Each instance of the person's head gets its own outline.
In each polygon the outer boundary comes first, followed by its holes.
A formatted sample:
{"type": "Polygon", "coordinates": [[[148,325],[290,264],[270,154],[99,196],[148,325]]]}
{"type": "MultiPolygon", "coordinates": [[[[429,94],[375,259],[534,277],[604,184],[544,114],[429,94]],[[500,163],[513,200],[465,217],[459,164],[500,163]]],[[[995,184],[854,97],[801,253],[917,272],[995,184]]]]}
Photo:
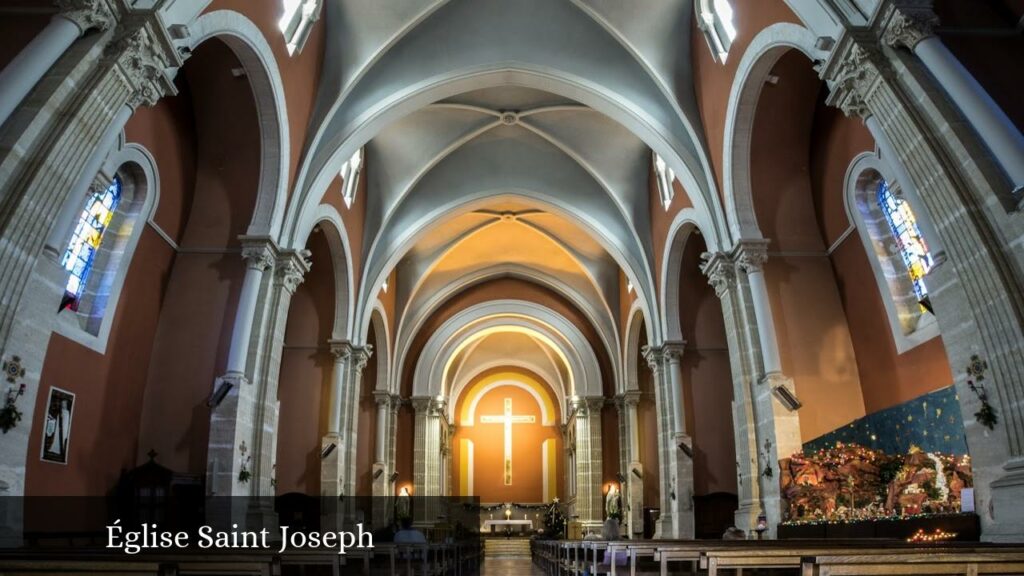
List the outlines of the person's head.
{"type": "Polygon", "coordinates": [[[401,530],[410,530],[412,527],[412,522],[411,518],[407,517],[403,517],[400,522],[401,530]]]}
{"type": "Polygon", "coordinates": [[[727,529],[723,535],[723,540],[746,540],[746,535],[744,531],[734,526],[732,526],[727,529]]]}
{"type": "Polygon", "coordinates": [[[613,518],[608,518],[605,522],[602,529],[602,537],[604,540],[615,541],[620,539],[619,525],[617,520],[613,518]]]}

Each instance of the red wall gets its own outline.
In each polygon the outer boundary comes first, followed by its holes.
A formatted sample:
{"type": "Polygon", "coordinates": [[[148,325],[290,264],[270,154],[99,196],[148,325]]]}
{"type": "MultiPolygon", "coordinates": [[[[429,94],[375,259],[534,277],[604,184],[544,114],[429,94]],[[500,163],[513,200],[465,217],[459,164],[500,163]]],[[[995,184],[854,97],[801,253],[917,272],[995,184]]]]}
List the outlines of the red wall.
{"type": "Polygon", "coordinates": [[[280,371],[278,394],[280,405],[276,468],[277,493],[299,492],[314,496],[320,495],[320,441],[326,429],[329,392],[334,361],[329,346],[334,320],[335,280],[330,250],[324,233],[313,233],[309,239],[312,267],[292,298],[289,311],[280,371]]]}
{"type": "MultiPolygon", "coordinates": [[[[901,354],[897,352],[882,299],[863,243],[856,231],[846,238],[830,256],[854,348],[866,412],[871,413],[902,403],[921,395],[952,384],[952,375],[940,336],[901,354]]],[[[840,238],[850,224],[844,203],[846,173],[854,158],[862,152],[874,150],[875,143],[861,120],[847,118],[838,110],[819,102],[814,122],[811,151],[811,180],[816,214],[825,244],[831,246],[840,238]]]]}
{"type": "Polygon", "coordinates": [[[680,321],[686,346],[682,359],[682,364],[687,431],[693,438],[694,450],[694,495],[703,495],[719,492],[737,493],[736,478],[736,455],[734,443],[732,412],[732,380],[727,343],[720,301],[700,271],[700,254],[708,249],[700,235],[691,235],[684,250],[679,282],[680,290],[680,321]]]}

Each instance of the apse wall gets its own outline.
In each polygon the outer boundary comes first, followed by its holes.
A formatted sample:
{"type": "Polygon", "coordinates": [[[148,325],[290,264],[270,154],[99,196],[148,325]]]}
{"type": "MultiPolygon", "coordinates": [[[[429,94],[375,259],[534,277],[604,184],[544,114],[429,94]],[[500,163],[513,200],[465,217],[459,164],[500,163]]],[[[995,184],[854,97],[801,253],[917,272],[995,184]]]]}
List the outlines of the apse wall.
{"type": "Polygon", "coordinates": [[[473,426],[463,426],[459,417],[466,409],[466,402],[471,400],[465,393],[456,401],[455,410],[457,428],[450,447],[452,458],[452,495],[462,494],[465,488],[461,473],[464,467],[462,442],[468,440],[473,444],[473,494],[485,503],[511,502],[522,503],[544,503],[542,443],[548,439],[554,442],[556,468],[548,471],[557,478],[558,492],[554,495],[565,499],[564,450],[559,425],[561,411],[550,386],[536,375],[517,367],[504,367],[485,371],[473,379],[464,390],[469,392],[478,382],[507,375],[510,380],[520,377],[542,383],[548,396],[555,404],[556,426],[544,426],[542,410],[534,396],[521,388],[510,385],[502,385],[485,392],[477,401],[473,426]],[[512,486],[505,486],[503,475],[504,445],[504,432],[501,424],[483,424],[479,422],[481,415],[503,415],[505,398],[512,400],[513,416],[534,416],[535,423],[513,424],[512,486]]]}

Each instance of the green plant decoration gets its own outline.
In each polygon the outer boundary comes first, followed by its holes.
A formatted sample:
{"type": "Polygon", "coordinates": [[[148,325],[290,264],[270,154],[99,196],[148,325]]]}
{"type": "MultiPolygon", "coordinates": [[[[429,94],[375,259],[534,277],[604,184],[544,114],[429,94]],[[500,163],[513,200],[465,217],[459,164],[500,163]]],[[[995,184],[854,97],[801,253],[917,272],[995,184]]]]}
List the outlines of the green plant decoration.
{"type": "Polygon", "coordinates": [[[981,383],[985,378],[985,374],[988,369],[987,362],[983,360],[977,355],[972,355],[971,360],[967,367],[966,371],[969,378],[967,383],[971,391],[975,393],[981,403],[981,409],[974,414],[977,422],[993,431],[998,422],[998,415],[996,410],[989,402],[989,398],[985,386],[981,383]]]}
{"type": "Polygon", "coordinates": [[[5,434],[15,427],[21,420],[24,414],[17,408],[17,400],[25,393],[25,384],[23,383],[17,388],[12,388],[7,391],[3,407],[0,410],[0,430],[5,434]]]}

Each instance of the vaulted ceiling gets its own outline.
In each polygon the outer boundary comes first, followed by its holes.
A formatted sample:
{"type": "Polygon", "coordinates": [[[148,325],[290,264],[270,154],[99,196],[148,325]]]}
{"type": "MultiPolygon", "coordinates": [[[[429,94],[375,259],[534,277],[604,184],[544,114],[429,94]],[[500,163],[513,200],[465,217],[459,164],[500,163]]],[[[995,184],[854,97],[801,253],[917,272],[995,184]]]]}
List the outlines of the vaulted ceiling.
{"type": "Polygon", "coordinates": [[[652,149],[662,155],[678,174],[695,207],[713,212],[716,203],[695,102],[690,63],[691,0],[390,0],[386,2],[327,0],[328,46],[312,137],[299,178],[297,203],[320,198],[346,158],[365,145],[368,172],[362,284],[358,289],[355,325],[364,327],[382,281],[397,269],[398,326],[416,326],[442,296],[488,275],[511,274],[538,281],[566,296],[586,314],[607,343],[617,343],[619,274],[624,273],[648,307],[654,306],[653,250],[650,229],[649,175],[652,149]]]}

